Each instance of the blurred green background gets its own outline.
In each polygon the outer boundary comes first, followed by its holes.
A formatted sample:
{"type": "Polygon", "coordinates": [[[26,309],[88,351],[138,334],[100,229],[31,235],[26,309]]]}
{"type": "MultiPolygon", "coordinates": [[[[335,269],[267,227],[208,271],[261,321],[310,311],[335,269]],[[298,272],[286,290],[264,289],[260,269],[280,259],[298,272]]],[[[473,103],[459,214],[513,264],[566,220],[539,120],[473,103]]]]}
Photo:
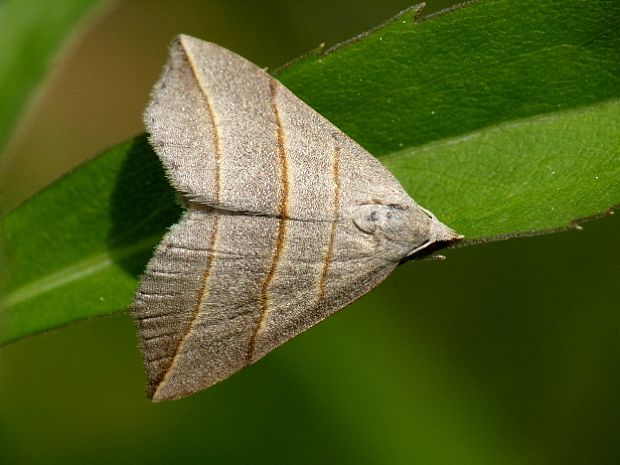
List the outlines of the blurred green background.
{"type": "MultiPolygon", "coordinates": [[[[188,399],[162,404],[149,404],[144,395],[145,380],[134,329],[128,315],[91,320],[0,348],[0,463],[182,463],[527,464],[620,464],[620,314],[617,300],[620,289],[619,215],[585,224],[585,230],[448,251],[448,261],[411,263],[401,267],[375,291],[232,378],[188,399]]],[[[89,19],[57,65],[12,142],[2,177],[5,207],[14,205],[97,151],[142,131],[141,114],[150,89],[165,62],[170,38],[181,31],[224,45],[262,66],[277,67],[324,42],[331,45],[378,24],[409,5],[406,1],[189,1],[116,1],[89,19]]],[[[453,2],[430,2],[428,8],[435,11],[453,2]]]]}

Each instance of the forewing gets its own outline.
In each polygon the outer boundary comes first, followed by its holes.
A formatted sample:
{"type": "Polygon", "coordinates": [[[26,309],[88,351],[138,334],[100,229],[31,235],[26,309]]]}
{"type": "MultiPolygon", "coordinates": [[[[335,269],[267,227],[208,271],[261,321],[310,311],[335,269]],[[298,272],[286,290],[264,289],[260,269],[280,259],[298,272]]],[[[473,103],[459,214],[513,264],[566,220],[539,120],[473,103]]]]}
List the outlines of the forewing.
{"type": "Polygon", "coordinates": [[[220,208],[275,215],[281,194],[278,181],[279,160],[276,141],[271,136],[276,133],[274,116],[271,106],[270,77],[250,62],[216,45],[181,35],[172,43],[169,61],[152,94],[152,99],[145,113],[145,123],[151,142],[162,161],[173,185],[190,199],[220,208]]]}
{"type": "Polygon", "coordinates": [[[153,400],[160,400],[183,397],[225,378],[247,365],[247,351],[259,318],[265,284],[277,238],[278,222],[275,218],[224,214],[214,210],[192,208],[181,222],[172,228],[157,249],[144,274],[133,308],[133,314],[138,327],[149,382],[148,393],[153,400]]]}
{"type": "Polygon", "coordinates": [[[299,202],[286,213],[295,218],[328,218],[323,208],[324,196],[333,189],[329,173],[335,149],[343,153],[343,205],[373,198],[390,197],[392,202],[400,202],[409,198],[398,182],[379,162],[327,120],[304,103],[259,67],[220,46],[181,34],[171,45],[169,62],[155,87],[144,117],[150,141],[165,167],[172,184],[191,200],[222,209],[266,215],[280,215],[285,196],[304,196],[305,202],[299,202]],[[347,179],[356,184],[354,189],[348,188],[347,179]],[[355,173],[348,177],[347,169],[355,173]]]}
{"type": "Polygon", "coordinates": [[[148,266],[132,309],[138,327],[149,383],[148,396],[157,401],[184,397],[224,379],[260,358],[273,349],[362,295],[386,276],[396,265],[373,257],[371,241],[358,241],[349,223],[305,223],[300,221],[222,213],[215,210],[192,208],[181,222],[166,235],[148,266]]]}

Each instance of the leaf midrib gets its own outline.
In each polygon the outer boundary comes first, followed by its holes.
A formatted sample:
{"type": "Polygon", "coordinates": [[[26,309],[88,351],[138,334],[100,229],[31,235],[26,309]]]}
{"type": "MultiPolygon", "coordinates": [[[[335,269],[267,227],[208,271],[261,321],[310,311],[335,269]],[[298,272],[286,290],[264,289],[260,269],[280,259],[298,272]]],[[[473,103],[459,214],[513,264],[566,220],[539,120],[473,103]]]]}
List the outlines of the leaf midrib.
{"type": "Polygon", "coordinates": [[[483,133],[521,127],[526,124],[530,125],[551,120],[563,115],[574,115],[592,112],[602,107],[616,105],[620,104],[620,98],[614,97],[594,103],[567,108],[552,112],[547,112],[521,118],[517,118],[488,125],[466,133],[440,139],[417,145],[412,145],[383,155],[378,158],[383,162],[392,158],[415,156],[419,152],[426,152],[437,146],[446,144],[451,145],[455,145],[479,137],[483,133]]]}
{"type": "Polygon", "coordinates": [[[0,302],[0,309],[4,310],[17,305],[24,301],[34,298],[49,291],[59,288],[93,274],[109,266],[126,258],[153,248],[161,238],[161,233],[151,235],[142,240],[121,248],[106,251],[95,254],[68,267],[19,288],[7,294],[0,302]]]}
{"type": "MultiPolygon", "coordinates": [[[[0,302],[0,309],[6,309],[17,305],[24,301],[37,297],[42,294],[64,286],[100,271],[123,259],[155,247],[162,234],[153,234],[144,239],[120,248],[104,251],[90,256],[68,267],[25,285],[7,294],[0,302]]],[[[594,105],[590,105],[548,113],[487,126],[472,132],[454,137],[436,140],[416,147],[411,147],[390,153],[383,157],[384,162],[393,157],[403,156],[408,157],[414,156],[417,151],[426,151],[434,146],[446,144],[457,144],[466,140],[480,136],[483,132],[499,130],[525,124],[534,124],[538,121],[545,121],[567,113],[573,114],[592,111],[602,106],[618,104],[620,99],[610,99],[594,105]]]]}

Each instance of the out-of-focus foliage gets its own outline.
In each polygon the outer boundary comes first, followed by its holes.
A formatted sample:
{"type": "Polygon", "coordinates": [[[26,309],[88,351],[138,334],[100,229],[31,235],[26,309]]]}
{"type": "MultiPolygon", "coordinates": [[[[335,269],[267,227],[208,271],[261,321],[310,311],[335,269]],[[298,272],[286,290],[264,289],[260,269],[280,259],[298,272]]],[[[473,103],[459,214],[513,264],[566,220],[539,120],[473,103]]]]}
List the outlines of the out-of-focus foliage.
{"type": "Polygon", "coordinates": [[[63,0],[62,2],[33,0],[1,0],[0,5],[0,76],[0,155],[10,133],[14,127],[32,93],[50,67],[50,61],[77,22],[91,9],[103,0],[63,0]]]}

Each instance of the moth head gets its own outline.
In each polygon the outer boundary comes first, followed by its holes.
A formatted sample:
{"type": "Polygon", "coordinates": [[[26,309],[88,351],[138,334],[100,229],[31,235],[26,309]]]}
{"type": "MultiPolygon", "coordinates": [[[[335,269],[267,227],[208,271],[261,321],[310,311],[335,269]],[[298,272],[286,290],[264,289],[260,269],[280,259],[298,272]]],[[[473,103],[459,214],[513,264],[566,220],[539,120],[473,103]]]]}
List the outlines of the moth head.
{"type": "Polygon", "coordinates": [[[439,221],[431,212],[412,202],[405,204],[383,203],[378,202],[359,205],[356,210],[353,219],[354,223],[361,232],[375,237],[382,248],[390,258],[399,261],[405,261],[424,256],[463,238],[463,237],[439,221]]]}

